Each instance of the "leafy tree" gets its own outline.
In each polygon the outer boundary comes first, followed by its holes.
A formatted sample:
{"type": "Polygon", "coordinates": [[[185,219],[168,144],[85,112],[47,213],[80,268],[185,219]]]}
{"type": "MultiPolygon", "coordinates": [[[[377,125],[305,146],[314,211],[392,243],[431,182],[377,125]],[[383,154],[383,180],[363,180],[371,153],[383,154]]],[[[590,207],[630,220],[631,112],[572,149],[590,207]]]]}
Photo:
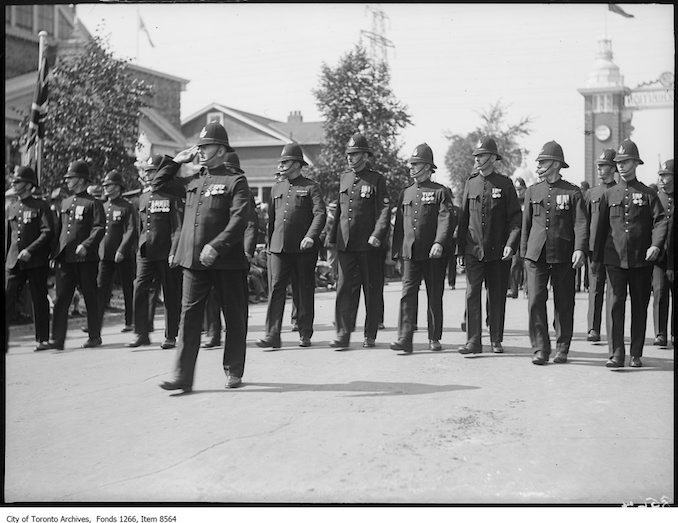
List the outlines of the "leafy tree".
{"type": "Polygon", "coordinates": [[[397,155],[402,145],[398,140],[398,133],[412,122],[406,106],[397,100],[390,86],[390,74],[387,64],[370,60],[365,49],[357,45],[342,58],[334,69],[323,62],[320,78],[320,85],[313,92],[324,121],[325,141],[319,161],[311,171],[311,175],[319,182],[328,201],[335,199],[338,193],[339,174],[347,168],[346,146],[352,134],[359,132],[366,136],[374,155],[370,162],[374,169],[384,174],[391,199],[395,200],[401,189],[409,183],[409,172],[406,161],[397,155]]]}
{"type": "Polygon", "coordinates": [[[495,140],[502,159],[496,166],[498,171],[509,176],[521,165],[523,158],[529,151],[521,147],[520,140],[531,133],[530,125],[532,121],[531,117],[524,117],[516,124],[505,124],[506,108],[500,100],[480,114],[481,125],[471,132],[465,135],[447,133],[446,138],[451,141],[445,157],[445,164],[448,170],[450,178],[450,185],[455,196],[458,197],[462,194],[464,185],[474,168],[474,160],[472,153],[481,137],[489,136],[495,140]]]}
{"type": "MultiPolygon", "coordinates": [[[[70,162],[82,158],[89,163],[93,181],[100,182],[106,173],[115,168],[121,172],[128,188],[138,187],[133,151],[137,140],[140,109],[146,107],[151,88],[142,81],[133,78],[127,67],[127,62],[113,58],[107,43],[100,35],[85,43],[82,51],[61,58],[50,74],[48,110],[44,118],[43,160],[42,165],[41,186],[49,190],[59,186],[70,162]]],[[[22,123],[23,137],[26,137],[28,117],[22,123]]]]}

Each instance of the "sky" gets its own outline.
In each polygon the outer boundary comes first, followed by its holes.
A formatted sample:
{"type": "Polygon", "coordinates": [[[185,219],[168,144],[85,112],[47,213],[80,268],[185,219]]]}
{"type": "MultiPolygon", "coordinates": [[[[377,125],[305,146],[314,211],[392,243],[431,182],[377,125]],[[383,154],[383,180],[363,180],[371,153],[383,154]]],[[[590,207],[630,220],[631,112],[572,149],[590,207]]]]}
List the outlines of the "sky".
{"type": "MultiPolygon", "coordinates": [[[[628,87],[657,79],[663,71],[675,72],[674,8],[672,4],[618,4],[635,18],[627,18],[608,11],[607,4],[281,4],[221,3],[124,4],[109,2],[101,4],[77,4],[78,17],[93,34],[100,26],[116,56],[190,81],[182,95],[182,119],[215,102],[285,122],[290,111],[301,110],[305,121],[321,120],[312,90],[318,87],[322,63],[333,67],[361,38],[361,30],[374,30],[371,6],[380,8],[385,14],[382,34],[394,44],[388,51],[394,95],[406,105],[414,123],[402,132],[402,155],[407,158],[416,145],[425,142],[432,147],[440,181],[445,178],[444,157],[449,144],[445,134],[467,134],[480,125],[480,114],[499,100],[508,108],[507,123],[515,123],[527,116],[533,120],[531,135],[524,140],[527,167],[534,171],[536,157],[543,143],[554,140],[561,144],[569,168],[561,173],[574,184],[584,180],[584,97],[576,91],[583,86],[593,65],[600,37],[611,38],[614,58],[628,87]],[[150,36],[138,30],[137,13],[141,16],[150,36]]],[[[646,183],[656,182],[657,163],[673,157],[673,110],[655,109],[634,112],[632,139],[636,142],[645,165],[638,167],[638,177],[646,183]]]]}

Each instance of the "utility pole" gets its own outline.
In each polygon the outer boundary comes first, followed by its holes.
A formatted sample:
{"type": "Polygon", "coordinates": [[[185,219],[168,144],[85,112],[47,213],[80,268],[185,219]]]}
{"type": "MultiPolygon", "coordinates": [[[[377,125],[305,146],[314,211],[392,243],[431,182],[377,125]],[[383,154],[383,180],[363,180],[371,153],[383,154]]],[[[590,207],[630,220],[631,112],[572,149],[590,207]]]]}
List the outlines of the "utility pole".
{"type": "Polygon", "coordinates": [[[389,18],[377,3],[373,5],[367,5],[366,8],[371,14],[372,20],[371,30],[361,30],[360,35],[360,43],[363,44],[363,38],[369,41],[369,55],[372,60],[376,62],[388,63],[388,48],[395,48],[393,42],[385,36],[385,21],[389,18]]]}

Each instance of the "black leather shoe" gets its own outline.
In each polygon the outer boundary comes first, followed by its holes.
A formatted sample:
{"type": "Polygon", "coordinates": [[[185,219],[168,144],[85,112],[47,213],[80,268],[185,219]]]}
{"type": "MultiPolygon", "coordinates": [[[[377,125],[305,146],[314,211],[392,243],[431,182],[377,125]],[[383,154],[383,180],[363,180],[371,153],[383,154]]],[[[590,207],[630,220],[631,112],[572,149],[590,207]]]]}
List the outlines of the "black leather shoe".
{"type": "Polygon", "coordinates": [[[364,349],[365,348],[371,348],[375,347],[376,343],[376,340],[372,338],[365,338],[365,339],[362,345],[364,349]]]}
{"type": "Polygon", "coordinates": [[[384,323],[379,323],[378,325],[378,329],[381,330],[385,329],[385,327],[384,323]]]}
{"type": "Polygon", "coordinates": [[[588,332],[587,337],[587,341],[592,342],[599,342],[601,338],[599,334],[596,330],[593,329],[588,332]]]}
{"type": "Polygon", "coordinates": [[[467,344],[459,348],[457,352],[461,354],[475,354],[482,353],[482,346],[477,346],[477,347],[467,344]]]}
{"type": "Polygon", "coordinates": [[[83,326],[82,328],[81,326],[81,331],[84,333],[88,333],[89,331],[87,326],[83,326]]]}
{"type": "Polygon", "coordinates": [[[237,388],[241,386],[242,386],[242,379],[239,377],[231,374],[227,374],[226,388],[237,388]]]}
{"type": "Polygon", "coordinates": [[[146,346],[151,344],[151,342],[148,336],[141,336],[141,335],[136,337],[134,341],[127,344],[127,347],[133,347],[146,346]]]}
{"type": "Polygon", "coordinates": [[[177,339],[169,337],[171,338],[166,338],[164,342],[161,344],[161,348],[164,349],[168,349],[175,348],[176,346],[176,340],[177,339]]]}
{"type": "MultiPolygon", "coordinates": [[[[63,351],[64,349],[63,343],[59,343],[55,341],[52,340],[48,342],[48,348],[51,350],[56,350],[63,351]]],[[[48,349],[43,349],[46,350],[48,349]]]]}
{"type": "Polygon", "coordinates": [[[543,351],[536,351],[533,356],[532,361],[533,364],[538,365],[544,365],[548,362],[548,358],[543,351]]]}
{"type": "Polygon", "coordinates": [[[100,346],[102,345],[102,341],[101,337],[96,337],[98,338],[89,338],[84,344],[83,342],[82,348],[91,348],[95,347],[100,346]]]}
{"type": "Polygon", "coordinates": [[[629,366],[632,367],[638,368],[642,367],[641,357],[631,357],[630,363],[629,366]]]}
{"type": "Polygon", "coordinates": [[[273,340],[269,338],[262,338],[264,339],[259,339],[256,343],[257,347],[268,348],[279,348],[281,347],[281,343],[280,339],[274,340],[273,340]]]}
{"type": "Polygon", "coordinates": [[[567,357],[568,353],[564,351],[558,351],[555,356],[553,362],[556,363],[567,363],[567,357]]]}
{"type": "Polygon", "coordinates": [[[606,367],[611,368],[617,368],[624,367],[624,363],[623,360],[617,359],[613,357],[614,358],[609,358],[605,365],[606,367]]]}
{"type": "Polygon", "coordinates": [[[518,297],[518,292],[514,293],[510,291],[507,294],[507,298],[517,299],[518,297]]]}
{"type": "Polygon", "coordinates": [[[656,346],[667,346],[667,340],[666,336],[660,335],[658,336],[656,336],[656,337],[653,344],[656,346]]]}
{"type": "Polygon", "coordinates": [[[205,342],[200,346],[203,348],[211,348],[216,347],[221,345],[221,340],[217,339],[211,339],[206,342],[205,342]]]}
{"type": "Polygon", "coordinates": [[[133,325],[125,325],[121,330],[121,332],[129,332],[133,331],[133,325]]]}
{"type": "Polygon", "coordinates": [[[177,390],[181,389],[184,393],[193,391],[191,385],[184,384],[180,382],[175,380],[176,381],[166,381],[159,384],[160,388],[170,391],[177,390]]]}
{"type": "Polygon", "coordinates": [[[49,350],[53,348],[51,344],[48,342],[42,341],[37,344],[34,350],[36,352],[47,350],[49,350]]]}
{"type": "Polygon", "coordinates": [[[302,347],[310,347],[311,345],[311,341],[309,337],[300,337],[299,346],[302,347]]]}
{"type": "Polygon", "coordinates": [[[439,341],[440,340],[429,340],[429,350],[434,351],[440,351],[442,350],[442,346],[439,341]]]}
{"type": "Polygon", "coordinates": [[[330,342],[329,345],[332,348],[348,348],[350,344],[349,340],[348,339],[342,340],[344,339],[337,339],[330,342]]]}
{"type": "Polygon", "coordinates": [[[493,353],[502,353],[504,352],[503,347],[501,342],[492,342],[491,344],[493,353]]]}
{"type": "Polygon", "coordinates": [[[390,349],[396,351],[402,351],[406,353],[412,353],[413,349],[412,343],[402,340],[398,340],[390,344],[390,349]]]}

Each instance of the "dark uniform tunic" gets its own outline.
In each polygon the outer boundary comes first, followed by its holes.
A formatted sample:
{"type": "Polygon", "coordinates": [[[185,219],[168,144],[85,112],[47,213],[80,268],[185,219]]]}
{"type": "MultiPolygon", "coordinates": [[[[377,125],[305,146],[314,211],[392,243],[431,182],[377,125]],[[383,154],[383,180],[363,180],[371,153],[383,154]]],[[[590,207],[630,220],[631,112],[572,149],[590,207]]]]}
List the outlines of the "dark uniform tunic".
{"type": "Polygon", "coordinates": [[[572,267],[572,254],[577,250],[587,253],[589,240],[589,218],[580,189],[562,178],[551,184],[545,180],[526,188],[521,239],[521,255],[524,259],[527,275],[530,340],[534,351],[543,351],[547,358],[551,350],[551,343],[549,338],[546,306],[549,278],[553,288],[554,309],[557,351],[568,353],[573,331],[575,292],[575,271],[572,267]]]}
{"type": "Polygon", "coordinates": [[[8,343],[9,323],[20,290],[28,279],[33,304],[35,335],[36,342],[47,342],[49,338],[49,306],[47,284],[49,265],[50,246],[53,236],[53,219],[48,203],[32,196],[12,203],[6,211],[5,234],[5,303],[6,343],[8,343]],[[29,261],[18,261],[18,254],[25,249],[32,255],[29,261]]]}
{"type": "Polygon", "coordinates": [[[664,210],[657,193],[636,179],[628,182],[623,180],[603,193],[600,202],[600,214],[594,237],[594,258],[606,266],[608,287],[606,295],[607,323],[607,332],[609,355],[622,362],[625,355],[624,334],[625,306],[628,286],[631,302],[631,336],[630,353],[633,358],[642,356],[646,328],[647,312],[651,291],[653,262],[645,260],[647,249],[651,246],[663,249],[668,225],[664,210]]]}
{"type": "Polygon", "coordinates": [[[150,301],[155,295],[154,280],[159,279],[162,287],[165,316],[165,338],[177,338],[179,325],[181,297],[181,270],[168,266],[168,257],[173,244],[178,242],[181,225],[181,203],[178,197],[163,191],[146,188],[139,198],[139,233],[137,257],[137,274],[134,286],[134,303],[135,333],[140,336],[148,336],[153,324],[150,301]]]}
{"type": "MultiPolygon", "coordinates": [[[[675,205],[673,192],[668,193],[660,188],[658,195],[666,214],[667,222],[667,233],[666,238],[662,252],[653,269],[653,315],[655,336],[662,336],[666,338],[668,334],[667,330],[669,305],[674,299],[673,286],[667,277],[667,262],[668,256],[673,254],[668,244],[669,240],[673,233],[673,214],[675,205]]],[[[673,338],[673,323],[674,310],[671,306],[671,338],[673,338]]]]}
{"type": "Polygon", "coordinates": [[[504,246],[511,247],[515,253],[518,249],[520,234],[520,206],[514,185],[509,178],[494,171],[486,177],[479,173],[472,174],[466,183],[463,194],[458,235],[458,254],[464,257],[467,283],[466,298],[467,328],[467,345],[477,348],[482,346],[481,334],[482,330],[481,290],[484,281],[488,292],[487,296],[490,337],[491,342],[503,342],[506,299],[511,259],[502,260],[504,246]]]}
{"type": "Polygon", "coordinates": [[[602,307],[604,295],[606,276],[605,265],[594,260],[592,255],[594,232],[598,222],[599,217],[600,199],[605,191],[617,183],[613,181],[608,184],[601,184],[587,191],[585,198],[585,202],[590,218],[589,248],[588,252],[589,258],[589,278],[588,323],[588,332],[595,330],[599,335],[601,332],[602,307]]]}
{"type": "Polygon", "coordinates": [[[384,178],[381,174],[373,170],[368,165],[361,171],[355,174],[351,169],[341,174],[339,190],[339,197],[334,224],[329,236],[329,243],[336,244],[339,264],[335,317],[338,340],[347,341],[354,330],[360,296],[361,285],[365,296],[366,318],[364,332],[365,338],[376,339],[383,303],[383,281],[384,261],[383,250],[367,244],[369,237],[374,236],[384,245],[388,239],[390,226],[390,212],[389,199],[384,178]]]}
{"type": "Polygon", "coordinates": [[[133,286],[135,266],[133,255],[137,236],[137,229],[135,211],[133,205],[123,198],[119,196],[116,200],[104,202],[104,209],[106,220],[105,233],[99,247],[99,263],[97,283],[98,288],[100,324],[103,323],[104,310],[110,299],[114,273],[118,271],[122,285],[125,307],[125,325],[133,325],[133,286]],[[115,263],[116,252],[120,252],[125,258],[120,262],[115,263]]]}
{"type": "Polygon", "coordinates": [[[56,233],[59,239],[52,256],[58,263],[56,274],[56,295],[53,314],[53,339],[55,347],[62,348],[66,337],[68,308],[72,299],[77,285],[82,293],[86,305],[88,334],[91,339],[100,338],[100,318],[98,310],[97,285],[98,253],[99,244],[105,233],[106,218],[101,201],[90,195],[85,190],[61,201],[60,219],[57,223],[56,233]],[[85,256],[78,256],[75,252],[78,245],[85,247],[86,251],[85,256]]]}
{"type": "Polygon", "coordinates": [[[449,190],[440,184],[428,180],[421,183],[414,183],[403,190],[398,201],[393,235],[392,256],[403,258],[402,292],[398,323],[399,329],[398,340],[411,344],[414,330],[417,321],[418,295],[422,277],[425,282],[428,301],[428,340],[439,341],[442,336],[443,316],[442,301],[448,257],[452,244],[452,235],[456,225],[449,190]],[[430,258],[429,253],[435,242],[444,247],[441,258],[430,258]]]}
{"type": "Polygon", "coordinates": [[[215,287],[222,306],[227,327],[223,360],[225,373],[242,378],[245,362],[248,307],[247,290],[247,274],[249,266],[244,249],[244,235],[250,214],[250,192],[246,177],[242,174],[233,174],[224,165],[213,168],[203,168],[197,173],[189,177],[174,178],[180,166],[168,157],[164,157],[154,180],[160,187],[169,180],[175,179],[186,185],[186,202],[182,228],[178,244],[173,248],[174,262],[183,268],[182,308],[178,342],[177,381],[192,387],[206,302],[211,288],[215,287]],[[219,255],[210,267],[203,266],[199,258],[203,247],[209,244],[219,255]]]}
{"type": "Polygon", "coordinates": [[[297,293],[297,321],[300,337],[309,339],[313,333],[315,277],[315,270],[320,244],[320,235],[326,222],[326,212],[325,205],[319,185],[311,179],[300,176],[292,180],[283,180],[272,188],[268,210],[268,232],[270,284],[269,289],[269,299],[266,318],[266,338],[279,342],[288,282],[292,281],[293,291],[297,293]],[[314,239],[314,246],[310,249],[301,251],[300,244],[304,237],[314,239]]]}

